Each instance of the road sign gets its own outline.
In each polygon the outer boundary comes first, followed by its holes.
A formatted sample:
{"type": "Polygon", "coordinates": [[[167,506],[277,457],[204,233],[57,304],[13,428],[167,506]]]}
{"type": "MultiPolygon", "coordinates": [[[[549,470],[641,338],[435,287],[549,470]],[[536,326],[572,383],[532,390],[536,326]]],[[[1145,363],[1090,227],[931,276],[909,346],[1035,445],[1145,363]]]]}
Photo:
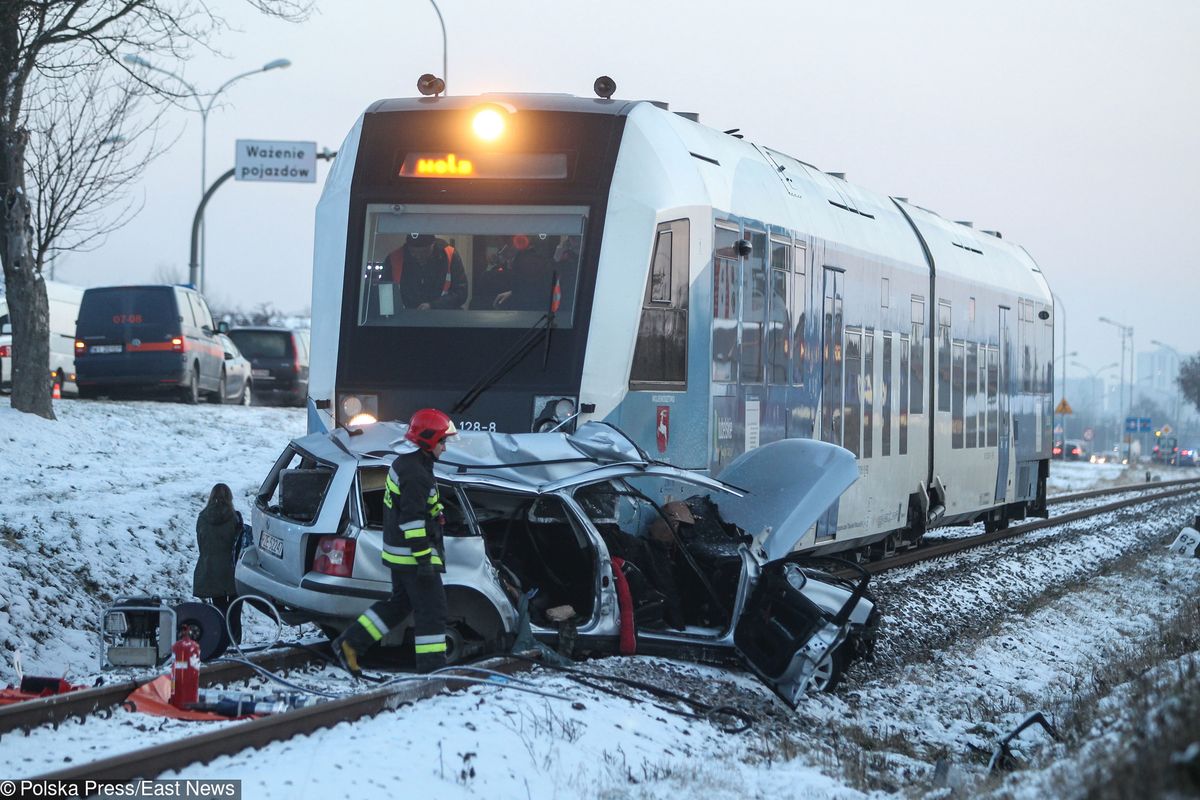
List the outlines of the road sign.
{"type": "Polygon", "coordinates": [[[1138,431],[1139,419],[1136,417],[1127,417],[1125,420],[1125,432],[1130,433],[1135,433],[1138,431]]]}
{"type": "Polygon", "coordinates": [[[1054,412],[1057,415],[1068,415],[1073,414],[1073,410],[1064,396],[1060,401],[1054,412]]]}
{"type": "Polygon", "coordinates": [[[1151,423],[1151,418],[1143,417],[1138,419],[1139,426],[1138,431],[1141,432],[1149,432],[1153,429],[1151,423]]]}
{"type": "Polygon", "coordinates": [[[1060,435],[1064,433],[1064,429],[1062,425],[1056,425],[1053,429],[1054,435],[1060,435]]]}
{"type": "Polygon", "coordinates": [[[242,181],[267,182],[316,182],[316,142],[281,141],[236,140],[235,179],[242,181]]]}
{"type": "Polygon", "coordinates": [[[1172,427],[1168,424],[1164,424],[1161,429],[1161,431],[1164,436],[1169,435],[1172,431],[1172,427]]]}
{"type": "Polygon", "coordinates": [[[1083,434],[1083,439],[1088,442],[1093,441],[1094,437],[1094,429],[1089,427],[1084,429],[1083,434]]]}

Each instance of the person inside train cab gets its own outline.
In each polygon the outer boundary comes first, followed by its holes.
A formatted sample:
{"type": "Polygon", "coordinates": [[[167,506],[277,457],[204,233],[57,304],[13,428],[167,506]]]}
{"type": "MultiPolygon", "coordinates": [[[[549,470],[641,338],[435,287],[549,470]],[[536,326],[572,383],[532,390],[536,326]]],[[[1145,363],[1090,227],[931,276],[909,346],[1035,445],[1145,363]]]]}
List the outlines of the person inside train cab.
{"type": "Polygon", "coordinates": [[[468,297],[468,283],[461,257],[451,244],[431,234],[410,234],[403,246],[392,251],[384,261],[385,274],[390,273],[391,282],[400,286],[400,296],[403,307],[417,310],[462,308],[468,297]]]}
{"type": "Polygon", "coordinates": [[[537,311],[556,310],[563,297],[570,297],[573,290],[578,256],[577,249],[562,243],[571,237],[517,235],[513,239],[513,245],[517,252],[512,259],[509,272],[510,288],[496,295],[494,307],[507,310],[537,311]]]}

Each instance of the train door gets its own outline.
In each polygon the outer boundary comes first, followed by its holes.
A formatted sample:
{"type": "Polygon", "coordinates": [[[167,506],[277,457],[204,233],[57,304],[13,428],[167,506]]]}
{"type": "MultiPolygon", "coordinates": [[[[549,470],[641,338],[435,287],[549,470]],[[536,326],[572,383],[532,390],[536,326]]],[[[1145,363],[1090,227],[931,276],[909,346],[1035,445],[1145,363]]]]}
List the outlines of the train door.
{"type": "MultiPolygon", "coordinates": [[[[834,267],[825,267],[823,271],[822,334],[821,339],[821,440],[841,446],[843,442],[845,383],[843,302],[844,298],[844,271],[834,267]]],[[[816,541],[832,539],[836,533],[836,505],[817,522],[816,541]]]]}
{"type": "Polygon", "coordinates": [[[766,441],[761,437],[764,424],[771,412],[768,406],[764,381],[769,288],[768,239],[766,232],[745,227],[743,238],[750,246],[741,250],[741,270],[742,282],[739,320],[740,342],[739,392],[742,427],[743,452],[756,448],[766,441]]]}
{"type": "Polygon", "coordinates": [[[999,424],[997,467],[995,491],[995,503],[1005,502],[1007,497],[1006,489],[1008,476],[1011,432],[1010,417],[1010,396],[1013,389],[1010,382],[1011,356],[1010,335],[1008,320],[1009,307],[999,306],[998,404],[999,424]]]}
{"type": "Polygon", "coordinates": [[[743,427],[737,424],[737,395],[740,361],[739,335],[740,263],[737,246],[740,231],[736,224],[719,224],[714,228],[712,276],[711,387],[712,399],[710,425],[710,474],[715,476],[743,450],[743,427]]]}
{"type": "Polygon", "coordinates": [[[770,239],[769,269],[767,273],[766,358],[766,392],[759,443],[764,444],[788,437],[791,375],[791,345],[793,325],[792,308],[793,291],[792,246],[789,238],[774,234],[770,239]]]}

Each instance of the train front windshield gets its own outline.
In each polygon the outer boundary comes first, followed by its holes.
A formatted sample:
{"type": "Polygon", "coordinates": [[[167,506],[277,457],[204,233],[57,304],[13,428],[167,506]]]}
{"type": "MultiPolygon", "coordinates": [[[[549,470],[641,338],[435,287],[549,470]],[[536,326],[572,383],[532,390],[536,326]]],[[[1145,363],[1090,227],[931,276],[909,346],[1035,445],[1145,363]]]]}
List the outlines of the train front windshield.
{"type": "Polygon", "coordinates": [[[374,204],[367,207],[362,269],[357,290],[357,320],[358,326],[486,328],[530,328],[552,314],[555,328],[572,328],[586,217],[585,207],[499,207],[458,209],[374,204]]]}

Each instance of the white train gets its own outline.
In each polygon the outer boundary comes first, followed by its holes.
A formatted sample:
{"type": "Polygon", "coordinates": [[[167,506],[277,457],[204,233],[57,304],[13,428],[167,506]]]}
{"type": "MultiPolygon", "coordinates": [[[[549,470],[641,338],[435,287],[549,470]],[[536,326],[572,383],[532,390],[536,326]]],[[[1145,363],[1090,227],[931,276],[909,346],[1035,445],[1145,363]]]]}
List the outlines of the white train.
{"type": "Polygon", "coordinates": [[[309,430],[378,419],[404,419],[419,406],[443,407],[463,429],[521,432],[596,420],[615,423],[656,459],[714,475],[742,452],[785,437],[811,437],[841,445],[857,455],[861,477],[835,508],[803,536],[800,550],[882,552],[917,541],[931,526],[983,520],[991,527],[1045,512],[1045,486],[1051,449],[1053,337],[1052,295],[1037,265],[1023,248],[900,199],[880,196],[789,156],[708,127],[655,103],[539,94],[380,100],[354,124],[329,175],[317,212],[309,430]]]}

